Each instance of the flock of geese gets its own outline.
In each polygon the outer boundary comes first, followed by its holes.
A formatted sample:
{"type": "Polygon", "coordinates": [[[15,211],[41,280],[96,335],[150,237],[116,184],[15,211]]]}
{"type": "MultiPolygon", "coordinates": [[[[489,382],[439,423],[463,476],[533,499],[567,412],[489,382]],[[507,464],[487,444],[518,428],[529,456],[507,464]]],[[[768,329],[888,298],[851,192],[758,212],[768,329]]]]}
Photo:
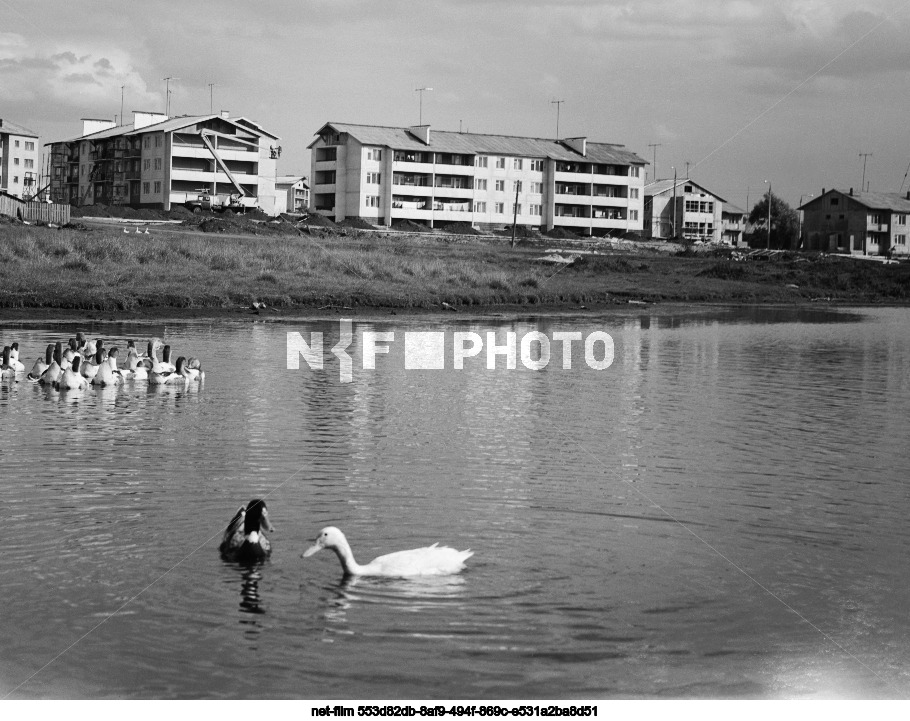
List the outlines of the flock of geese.
{"type": "MultiPolygon", "coordinates": [[[[106,349],[103,339],[89,340],[80,332],[65,345],[61,342],[48,345],[44,356],[37,359],[25,378],[30,382],[52,387],[58,390],[81,390],[90,386],[114,386],[129,380],[146,381],[151,385],[186,384],[203,381],[204,375],[199,358],[179,356],[172,364],[170,347],[157,338],[150,339],[145,353],[140,353],[132,340],[128,341],[124,366],[118,367],[119,349],[115,346],[106,349]]],[[[17,381],[25,374],[26,366],[19,360],[19,343],[4,346],[0,371],[0,380],[17,381]]]]}
{"type": "MultiPolygon", "coordinates": [[[[349,544],[343,533],[338,528],[329,526],[321,529],[314,542],[302,555],[308,557],[323,549],[333,550],[340,562],[346,576],[374,576],[403,578],[407,577],[445,575],[459,573],[465,566],[465,561],[473,555],[472,550],[459,551],[449,547],[432,546],[400,551],[380,556],[363,565],[356,562],[349,544]]],[[[265,501],[261,499],[253,499],[245,506],[239,508],[226,528],[219,550],[226,561],[255,562],[263,560],[271,554],[271,544],[264,531],[273,531],[265,501]]]]}

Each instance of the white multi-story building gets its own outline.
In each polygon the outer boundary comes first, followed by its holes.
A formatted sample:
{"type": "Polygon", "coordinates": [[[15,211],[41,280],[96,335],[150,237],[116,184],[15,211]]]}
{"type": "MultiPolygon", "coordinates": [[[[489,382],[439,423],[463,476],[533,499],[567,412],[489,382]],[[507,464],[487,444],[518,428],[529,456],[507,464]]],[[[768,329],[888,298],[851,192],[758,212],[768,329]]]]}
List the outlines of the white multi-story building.
{"type": "Polygon", "coordinates": [[[38,135],[29,129],[5,119],[0,118],[0,191],[28,200],[39,190],[41,173],[40,160],[40,151],[38,145],[38,135]]]}
{"type": "Polygon", "coordinates": [[[306,176],[292,175],[282,175],[276,177],[276,188],[277,200],[276,207],[279,211],[298,214],[306,212],[309,207],[309,186],[306,181],[306,176]]]}
{"type": "Polygon", "coordinates": [[[724,199],[712,193],[691,179],[670,179],[652,182],[644,187],[644,224],[646,237],[660,239],[676,237],[707,242],[722,242],[724,230],[723,217],[724,199]]]}
{"type": "Polygon", "coordinates": [[[98,203],[169,210],[172,205],[197,203],[200,197],[236,196],[242,198],[244,208],[257,205],[267,212],[275,213],[276,145],[277,137],[250,120],[228,117],[226,113],[170,118],[162,114],[136,111],[132,124],[119,126],[108,120],[83,119],[83,135],[51,144],[50,190],[53,201],[78,205],[98,203]]]}
{"type": "Polygon", "coordinates": [[[312,151],[311,194],[313,209],[338,221],[356,217],[385,226],[404,219],[432,227],[461,222],[489,229],[513,224],[551,229],[561,227],[583,235],[615,235],[643,230],[643,159],[620,145],[590,142],[585,137],[559,140],[430,130],[430,126],[398,127],[328,123],[317,132],[316,140],[309,146],[312,151]]]}

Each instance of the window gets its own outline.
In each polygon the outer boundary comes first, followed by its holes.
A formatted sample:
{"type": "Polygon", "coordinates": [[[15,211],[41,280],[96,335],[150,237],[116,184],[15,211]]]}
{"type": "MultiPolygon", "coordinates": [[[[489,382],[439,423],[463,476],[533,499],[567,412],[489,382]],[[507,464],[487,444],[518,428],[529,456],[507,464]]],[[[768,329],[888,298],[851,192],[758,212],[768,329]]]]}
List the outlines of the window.
{"type": "Polygon", "coordinates": [[[520,191],[522,186],[521,185],[521,181],[515,180],[512,184],[512,192],[520,191]]]}
{"type": "Polygon", "coordinates": [[[542,215],[542,206],[539,204],[530,204],[530,215],[534,216],[538,216],[542,215]]]}
{"type": "Polygon", "coordinates": [[[145,136],[143,140],[143,146],[146,150],[147,149],[151,147],[151,137],[149,136],[145,136]]]}
{"type": "Polygon", "coordinates": [[[13,182],[14,184],[18,184],[19,182],[19,177],[17,176],[13,176],[13,182]]]}
{"type": "Polygon", "coordinates": [[[160,181],[155,181],[154,184],[154,191],[156,194],[160,194],[162,189],[162,182],[160,181]]]}
{"type": "Polygon", "coordinates": [[[25,141],[25,150],[28,151],[33,151],[35,147],[35,146],[34,142],[25,141]]]}
{"type": "Polygon", "coordinates": [[[543,160],[538,159],[536,160],[530,160],[531,167],[529,168],[533,171],[543,171],[543,160]]]}
{"type": "Polygon", "coordinates": [[[519,158],[517,158],[513,160],[513,169],[518,170],[522,170],[523,168],[523,160],[519,158]]]}
{"type": "Polygon", "coordinates": [[[381,149],[377,148],[368,148],[366,156],[367,160],[380,161],[381,159],[381,149]]]}
{"type": "Polygon", "coordinates": [[[150,183],[146,181],[147,182],[143,182],[142,187],[142,192],[147,195],[150,191],[150,183]]]}
{"type": "Polygon", "coordinates": [[[540,182],[531,182],[530,185],[530,193],[542,194],[543,189],[543,184],[540,182]]]}
{"type": "Polygon", "coordinates": [[[34,160],[32,159],[28,159],[28,158],[24,160],[24,167],[27,168],[33,168],[34,166],[34,160]]]}
{"type": "Polygon", "coordinates": [[[685,212],[699,212],[699,201],[690,201],[686,200],[685,203],[685,209],[684,207],[685,212]]]}
{"type": "Polygon", "coordinates": [[[160,135],[156,135],[155,138],[155,146],[156,148],[161,147],[162,143],[162,138],[160,135]]]}
{"type": "Polygon", "coordinates": [[[906,244],[906,235],[902,234],[900,234],[895,236],[895,241],[894,239],[895,244],[902,245],[906,244]]]}
{"type": "Polygon", "coordinates": [[[901,225],[905,225],[907,216],[906,214],[896,214],[895,217],[895,224],[901,225]]]}
{"type": "Polygon", "coordinates": [[[881,218],[879,214],[875,213],[869,215],[869,223],[875,225],[881,224],[881,218]]]}
{"type": "Polygon", "coordinates": [[[19,164],[20,166],[20,160],[18,157],[14,157],[14,165],[18,166],[19,164]]]}
{"type": "Polygon", "coordinates": [[[146,170],[150,170],[151,166],[151,160],[146,158],[143,162],[143,169],[146,170]]]}
{"type": "Polygon", "coordinates": [[[85,171],[86,167],[83,163],[80,167],[80,175],[83,176],[85,175],[85,171]]]}
{"type": "Polygon", "coordinates": [[[380,178],[381,174],[376,172],[366,172],[366,184],[380,184],[380,178]]]}
{"type": "Polygon", "coordinates": [[[831,197],[829,201],[829,202],[831,206],[835,206],[839,204],[839,198],[837,197],[831,197]]]}
{"type": "Polygon", "coordinates": [[[486,202],[474,202],[474,213],[486,213],[486,202]]]}
{"type": "Polygon", "coordinates": [[[512,212],[518,215],[522,215],[522,205],[520,204],[512,204],[512,212]]]}
{"type": "Polygon", "coordinates": [[[496,168],[500,169],[504,169],[505,167],[505,163],[506,159],[503,157],[499,157],[496,161],[496,168]]]}
{"type": "Polygon", "coordinates": [[[693,186],[691,185],[685,185],[684,188],[684,192],[691,193],[689,192],[693,192],[693,186]]]}
{"type": "Polygon", "coordinates": [[[638,210],[633,209],[629,209],[629,220],[632,220],[637,221],[638,219],[638,210]]]}
{"type": "Polygon", "coordinates": [[[634,199],[638,199],[639,197],[639,189],[637,188],[630,188],[629,191],[629,198],[634,199]]]}
{"type": "Polygon", "coordinates": [[[495,183],[495,190],[498,192],[503,192],[505,188],[505,181],[503,180],[496,180],[495,183]]]}
{"type": "Polygon", "coordinates": [[[365,196],[365,206],[369,208],[379,208],[379,196],[367,195],[369,196],[365,196]]]}
{"type": "Polygon", "coordinates": [[[15,140],[14,142],[14,146],[15,148],[19,148],[20,146],[20,142],[19,140],[15,140]]]}
{"type": "Polygon", "coordinates": [[[487,180],[478,178],[475,181],[475,189],[480,190],[487,190],[487,180]]]}
{"type": "Polygon", "coordinates": [[[713,213],[713,202],[701,202],[700,206],[700,212],[707,213],[713,213]]]}
{"type": "Polygon", "coordinates": [[[504,203],[498,202],[500,203],[495,203],[495,213],[500,214],[504,214],[504,203]]]}
{"type": "Polygon", "coordinates": [[[636,178],[640,177],[640,168],[637,166],[630,166],[629,171],[629,176],[632,177],[636,177],[636,178]]]}
{"type": "Polygon", "coordinates": [[[155,158],[155,161],[154,166],[155,170],[161,170],[162,168],[162,158],[158,157],[159,158],[155,158]]]}
{"type": "Polygon", "coordinates": [[[477,156],[475,161],[476,167],[488,168],[488,156],[477,156]]]}

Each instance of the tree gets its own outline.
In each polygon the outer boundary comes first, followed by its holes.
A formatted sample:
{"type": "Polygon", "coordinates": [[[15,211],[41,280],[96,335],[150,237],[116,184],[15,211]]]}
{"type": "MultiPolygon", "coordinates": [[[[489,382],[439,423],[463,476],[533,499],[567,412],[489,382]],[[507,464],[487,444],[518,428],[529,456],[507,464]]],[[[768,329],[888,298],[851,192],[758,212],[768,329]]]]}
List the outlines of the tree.
{"type": "MultiPolygon", "coordinates": [[[[771,222],[770,247],[781,249],[797,249],[799,244],[799,221],[797,212],[779,197],[771,194],[771,222]]],[[[749,215],[749,223],[753,225],[754,229],[749,239],[749,246],[763,248],[768,246],[768,193],[763,198],[755,204],[749,215]]]]}

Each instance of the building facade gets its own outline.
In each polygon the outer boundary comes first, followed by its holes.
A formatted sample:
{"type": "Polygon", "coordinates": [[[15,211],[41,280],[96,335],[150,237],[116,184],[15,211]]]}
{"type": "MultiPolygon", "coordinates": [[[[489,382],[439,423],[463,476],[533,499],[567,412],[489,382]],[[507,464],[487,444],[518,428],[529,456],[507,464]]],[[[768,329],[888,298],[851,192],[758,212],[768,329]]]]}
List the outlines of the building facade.
{"type": "Polygon", "coordinates": [[[281,212],[300,214],[307,212],[310,204],[310,190],[306,180],[306,176],[292,175],[284,175],[276,177],[276,186],[277,202],[281,212]]]}
{"type": "Polygon", "coordinates": [[[22,199],[31,199],[41,188],[41,165],[38,135],[29,129],[5,119],[0,118],[0,190],[22,199]]]}
{"type": "Polygon", "coordinates": [[[644,160],[620,145],[589,142],[584,138],[559,140],[430,130],[430,126],[397,127],[328,123],[318,131],[312,144],[311,197],[313,210],[337,220],[356,217],[387,227],[398,221],[412,221],[432,228],[460,222],[483,228],[499,228],[516,224],[550,230],[561,227],[581,235],[615,235],[642,230],[644,160]]]}
{"type": "Polygon", "coordinates": [[[243,207],[260,207],[267,212],[275,213],[275,136],[249,120],[217,114],[171,118],[159,113],[134,112],[133,124],[120,126],[106,120],[83,119],[83,134],[75,138],[50,144],[50,192],[52,201],[77,205],[103,204],[168,209],[173,205],[191,205],[204,196],[211,198],[233,198],[243,207]]]}
{"type": "Polygon", "coordinates": [[[854,192],[852,188],[847,192],[834,189],[827,191],[823,190],[820,196],[809,201],[799,208],[803,213],[803,235],[805,249],[861,255],[890,255],[907,256],[910,252],[910,190],[905,194],[877,192],[854,192]]]}
{"type": "Polygon", "coordinates": [[[732,204],[724,203],[722,207],[722,242],[736,247],[745,245],[744,236],[747,213],[732,204]]]}
{"type": "Polygon", "coordinates": [[[644,224],[646,237],[656,239],[684,238],[691,241],[722,242],[724,236],[723,213],[724,199],[712,193],[691,179],[653,181],[645,186],[644,224]]]}

